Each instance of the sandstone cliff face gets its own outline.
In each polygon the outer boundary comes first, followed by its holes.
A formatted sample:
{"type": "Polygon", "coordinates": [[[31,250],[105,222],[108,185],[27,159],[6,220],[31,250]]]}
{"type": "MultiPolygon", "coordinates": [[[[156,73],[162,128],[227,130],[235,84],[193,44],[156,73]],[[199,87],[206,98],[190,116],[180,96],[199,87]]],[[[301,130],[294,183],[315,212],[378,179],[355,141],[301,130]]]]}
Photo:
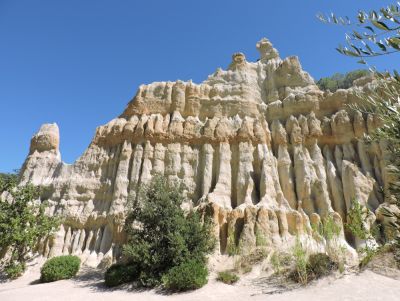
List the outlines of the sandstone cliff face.
{"type": "Polygon", "coordinates": [[[42,197],[51,201],[53,214],[62,214],[66,218],[56,237],[43,241],[40,250],[44,255],[77,254],[89,265],[106,263],[118,257],[125,238],[122,229],[128,202],[136,198],[140,186],[148,182],[155,173],[163,174],[171,181],[182,181],[186,186],[187,204],[213,217],[215,224],[215,233],[220,242],[218,251],[224,254],[232,244],[245,253],[262,242],[274,249],[288,249],[298,236],[310,250],[331,252],[335,247],[342,247],[350,261],[356,257],[353,247],[366,242],[356,241],[342,228],[352,200],[356,199],[371,210],[371,225],[374,221],[376,210],[385,203],[380,187],[388,188],[385,170],[385,148],[383,144],[365,145],[361,138],[363,134],[375,130],[378,122],[372,117],[346,111],[346,105],[357,101],[354,91],[358,89],[368,89],[368,85],[330,93],[319,90],[308,73],[303,71],[297,57],[282,59],[266,38],[256,44],[261,56],[258,62],[247,62],[243,53],[236,53],[228,70],[219,69],[200,85],[189,82],[159,82],[140,86],[136,95],[119,117],[98,128],[91,144],[81,157],[72,165],[62,163],[58,147],[59,137],[57,124],[45,124],[32,139],[30,151],[22,169],[22,183],[29,181],[46,187],[42,197]],[[311,229],[329,215],[342,229],[341,233],[334,246],[311,229]]]}

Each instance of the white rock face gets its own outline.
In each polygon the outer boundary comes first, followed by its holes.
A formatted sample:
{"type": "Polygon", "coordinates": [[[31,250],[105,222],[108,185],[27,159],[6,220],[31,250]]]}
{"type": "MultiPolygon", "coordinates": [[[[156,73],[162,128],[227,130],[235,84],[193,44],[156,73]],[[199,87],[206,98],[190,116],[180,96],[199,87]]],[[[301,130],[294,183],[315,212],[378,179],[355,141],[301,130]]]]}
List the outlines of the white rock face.
{"type": "Polygon", "coordinates": [[[378,186],[387,187],[382,144],[366,145],[360,140],[364,132],[372,130],[377,126],[372,117],[346,111],[346,105],[356,100],[354,90],[368,87],[357,87],[332,93],[320,91],[309,74],[303,71],[297,57],[282,59],[266,38],[256,44],[261,56],[258,62],[247,62],[243,53],[235,53],[228,70],[219,69],[200,85],[189,82],[158,82],[140,86],[134,98],[119,117],[98,128],[91,144],[81,157],[72,165],[63,164],[60,157],[58,127],[54,124],[45,124],[32,139],[29,154],[22,168],[22,183],[32,182],[46,187],[43,197],[51,202],[53,214],[62,214],[66,219],[56,236],[43,247],[42,253],[48,256],[63,254],[78,254],[86,264],[95,266],[103,262],[110,262],[118,257],[125,239],[123,228],[128,203],[137,198],[139,189],[157,173],[165,175],[170,181],[179,180],[187,186],[186,196],[194,206],[213,217],[215,222],[215,233],[220,240],[219,252],[226,253],[230,244],[235,243],[245,252],[258,245],[260,236],[271,248],[289,249],[298,236],[311,250],[331,252],[335,246],[314,233],[311,226],[331,216],[342,228],[342,232],[335,244],[346,248],[349,258],[354,257],[354,240],[342,227],[351,203],[354,198],[368,207],[372,214],[385,203],[378,186]]]}

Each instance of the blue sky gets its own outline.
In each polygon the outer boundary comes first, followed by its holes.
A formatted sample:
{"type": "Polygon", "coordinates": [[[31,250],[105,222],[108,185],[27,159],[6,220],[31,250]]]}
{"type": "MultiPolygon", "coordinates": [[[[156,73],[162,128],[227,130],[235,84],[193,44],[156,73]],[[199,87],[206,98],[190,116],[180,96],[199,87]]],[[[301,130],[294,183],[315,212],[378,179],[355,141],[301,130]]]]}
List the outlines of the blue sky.
{"type": "MultiPolygon", "coordinates": [[[[320,23],[315,16],[317,12],[335,12],[340,15],[356,16],[358,9],[378,8],[393,1],[353,0],[349,1],[283,0],[278,1],[256,0],[239,1],[233,0],[196,1],[170,0],[148,0],[144,1],[124,0],[72,0],[66,1],[44,0],[0,0],[0,172],[8,172],[21,166],[28,152],[30,138],[39,128],[42,123],[55,122],[59,125],[61,137],[61,154],[64,162],[71,163],[80,156],[92,139],[96,127],[107,122],[121,113],[141,83],[165,80],[185,80],[202,81],[218,67],[226,68],[230,61],[232,53],[239,51],[244,52],[248,60],[255,61],[258,57],[255,47],[256,42],[264,36],[270,39],[282,56],[298,55],[303,66],[315,79],[338,72],[344,72],[361,67],[353,59],[344,57],[334,51],[338,43],[343,42],[343,29],[320,23]]],[[[399,56],[391,56],[372,62],[379,67],[393,69],[399,66],[399,56]]]]}

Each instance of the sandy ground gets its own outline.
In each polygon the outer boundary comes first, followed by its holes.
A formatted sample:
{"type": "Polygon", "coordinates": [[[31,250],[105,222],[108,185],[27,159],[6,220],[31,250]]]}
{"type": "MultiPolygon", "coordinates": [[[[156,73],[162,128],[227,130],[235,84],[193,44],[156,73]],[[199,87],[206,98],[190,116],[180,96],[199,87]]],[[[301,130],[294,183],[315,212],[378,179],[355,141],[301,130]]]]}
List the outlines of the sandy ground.
{"type": "Polygon", "coordinates": [[[276,290],[262,278],[255,278],[250,276],[243,278],[235,285],[228,285],[212,280],[204,287],[193,292],[167,295],[153,290],[138,291],[127,288],[109,289],[104,286],[101,274],[97,271],[89,270],[85,271],[76,279],[60,281],[46,284],[38,284],[39,272],[38,268],[32,267],[21,278],[10,282],[0,282],[0,301],[15,301],[22,300],[26,301],[47,300],[56,301],[83,300],[87,301],[94,300],[121,301],[125,300],[146,301],[158,300],[175,301],[184,300],[197,301],[216,300],[221,301],[252,300],[256,301],[261,300],[271,301],[284,300],[294,300],[298,301],[307,300],[341,301],[400,300],[400,281],[377,274],[371,271],[366,271],[360,274],[351,274],[345,275],[338,279],[326,278],[314,283],[306,288],[299,288],[294,290],[271,294],[267,293],[276,290]]]}

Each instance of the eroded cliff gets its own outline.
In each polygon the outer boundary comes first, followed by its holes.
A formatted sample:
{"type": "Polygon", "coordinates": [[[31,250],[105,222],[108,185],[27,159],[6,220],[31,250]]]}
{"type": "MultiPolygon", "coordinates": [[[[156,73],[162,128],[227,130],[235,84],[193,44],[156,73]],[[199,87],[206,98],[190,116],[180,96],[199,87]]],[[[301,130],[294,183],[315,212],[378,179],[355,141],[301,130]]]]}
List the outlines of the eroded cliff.
{"type": "Polygon", "coordinates": [[[365,134],[372,131],[379,125],[372,115],[365,116],[348,110],[346,105],[357,101],[355,90],[371,89],[369,82],[333,93],[320,91],[310,75],[303,71],[297,57],[282,59],[266,38],[256,44],[261,56],[257,62],[247,62],[243,53],[235,53],[228,70],[219,69],[200,84],[189,82],[159,82],[140,86],[134,98],[119,117],[98,128],[91,144],[81,157],[72,165],[62,163],[59,151],[59,135],[57,124],[45,124],[32,139],[29,154],[21,171],[21,183],[30,181],[44,186],[43,198],[52,202],[51,214],[60,214],[66,218],[56,237],[43,241],[40,250],[44,255],[77,254],[90,266],[118,258],[124,240],[123,225],[128,203],[136,198],[140,186],[148,182],[155,173],[163,174],[171,181],[181,181],[186,185],[187,204],[212,216],[215,223],[215,233],[219,240],[219,250],[223,255],[232,244],[245,253],[259,244],[259,238],[272,249],[288,249],[298,236],[311,250],[331,252],[335,247],[345,251],[348,260],[354,260],[357,255],[353,248],[366,242],[356,240],[343,230],[343,224],[353,199],[368,207],[371,213],[367,229],[375,222],[376,216],[384,223],[384,217],[379,217],[379,208],[391,205],[379,188],[387,189],[388,181],[385,166],[386,149],[383,142],[366,145],[361,138],[365,134]],[[334,246],[314,231],[312,227],[329,216],[342,228],[334,246]]]}

